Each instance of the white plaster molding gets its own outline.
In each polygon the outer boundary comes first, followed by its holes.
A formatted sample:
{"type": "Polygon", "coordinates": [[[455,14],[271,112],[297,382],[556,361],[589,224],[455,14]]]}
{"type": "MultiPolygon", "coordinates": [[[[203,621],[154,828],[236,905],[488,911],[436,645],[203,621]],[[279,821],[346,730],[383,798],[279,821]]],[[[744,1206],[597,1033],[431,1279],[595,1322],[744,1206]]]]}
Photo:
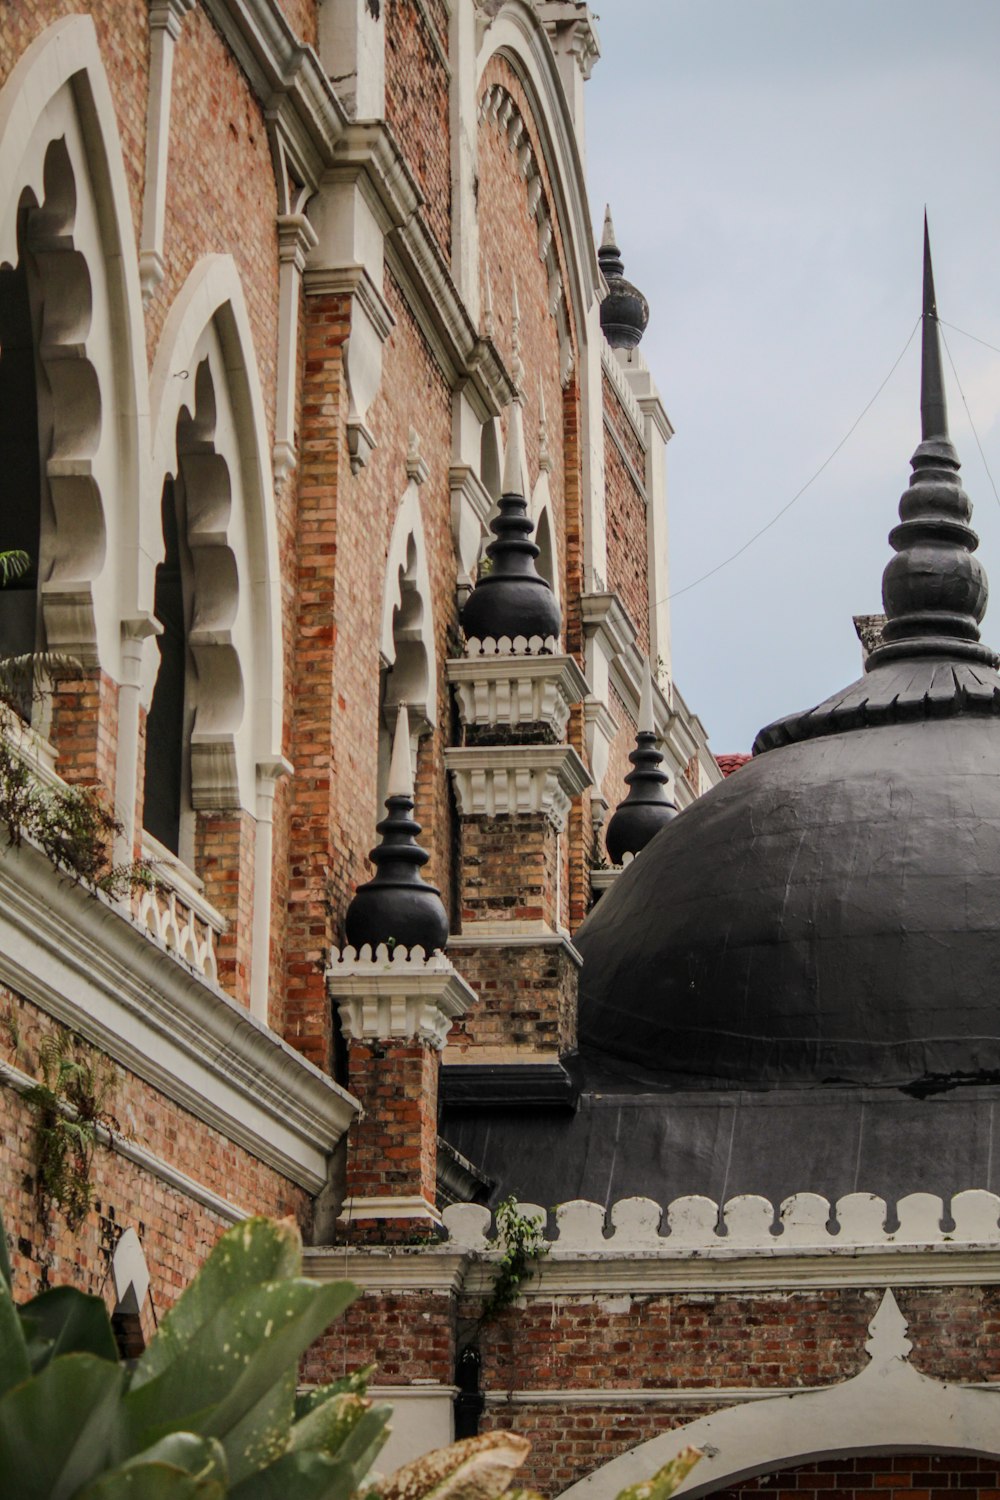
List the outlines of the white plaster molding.
{"type": "Polygon", "coordinates": [[[305,274],[306,293],[312,295],[334,294],[350,297],[350,319],[348,336],[343,346],[344,369],[349,403],[346,421],[351,469],[355,475],[366,465],[377,445],[377,439],[367,425],[368,411],[377,394],[381,380],[383,346],[395,324],[395,319],[370,273],[363,265],[353,264],[335,269],[308,269],[305,274]]]}
{"type": "Polygon", "coordinates": [[[280,757],[272,760],[258,763],[256,770],[256,790],[253,904],[250,991],[251,1013],[264,1023],[268,1021],[271,969],[271,929],[273,874],[273,807],[278,781],[294,772],[287,758],[280,757]]]}
{"type": "Polygon", "coordinates": [[[148,1292],[150,1279],[147,1265],[141,1242],[135,1229],[130,1226],[120,1234],[111,1259],[110,1268],[116,1299],[120,1304],[131,1291],[134,1295],[136,1307],[141,1308],[148,1292]]]}
{"type": "Polygon", "coordinates": [[[694,1498],[725,1490],[755,1475],[847,1455],[905,1452],[967,1454],[1000,1459],[1000,1390],[965,1387],[918,1372],[910,1365],[906,1325],[889,1290],[870,1326],[869,1363],[857,1376],[836,1385],[732,1405],[635,1446],[563,1492],[564,1500],[609,1500],[623,1488],[639,1482],[690,1445],[701,1449],[704,1456],[680,1486],[678,1493],[694,1498]]]}
{"type": "Polygon", "coordinates": [[[164,277],[163,249],[174,49],[185,16],[194,8],[195,0],[149,0],[150,61],[147,110],[145,175],[139,264],[143,299],[147,303],[164,277]]]}
{"type": "Polygon", "coordinates": [[[445,750],[445,766],[452,777],[460,816],[494,818],[506,815],[543,814],[558,833],[565,829],[572,800],[591,784],[590,774],[574,748],[567,745],[454,746],[445,750]]]}
{"type": "Polygon", "coordinates": [[[575,659],[568,655],[516,655],[511,653],[447,659],[446,677],[455,690],[463,726],[515,727],[526,724],[543,724],[562,742],[573,706],[587,693],[587,682],[575,659]]]}
{"type": "Polygon", "coordinates": [[[65,190],[69,171],[72,208],[50,249],[48,270],[62,267],[55,286],[40,288],[60,298],[45,310],[41,361],[62,399],[45,469],[55,524],[43,535],[42,603],[48,647],[72,655],[85,664],[101,664],[117,681],[120,671],[120,620],[136,613],[137,563],[144,542],[139,505],[125,502],[148,492],[149,404],[144,322],[129,191],[121,149],[119,125],[92,18],[73,14],[50,25],[25,49],[0,91],[0,259],[16,265],[18,209],[26,188],[40,205],[47,199],[46,172],[50,148],[58,146],[61,162],[52,191],[65,190]]]}
{"type": "MultiPolygon", "coordinates": [[[[603,893],[610,889],[622,872],[622,866],[609,866],[600,868],[593,868],[590,872],[590,879],[591,889],[595,896],[603,893]]],[[[608,804],[604,803],[605,812],[608,804]]]]}
{"type": "Polygon", "coordinates": [[[425,958],[420,947],[409,952],[398,944],[391,953],[381,944],[374,955],[366,944],[358,955],[353,948],[333,949],[326,973],[327,990],[340,1015],[343,1032],[347,1040],[415,1038],[439,1051],[444,1048],[453,1020],[465,1014],[477,996],[447,958],[439,952],[425,958]]]}
{"type": "Polygon", "coordinates": [[[355,1195],[345,1199],[337,1221],[347,1224],[361,1220],[379,1220],[392,1219],[429,1221],[436,1225],[440,1224],[441,1218],[435,1206],[420,1195],[405,1195],[396,1197],[388,1195],[375,1195],[369,1196],[355,1195]]]}
{"type": "Polygon", "coordinates": [[[399,504],[390,538],[384,578],[379,646],[381,659],[388,669],[383,714],[387,729],[393,730],[400,703],[408,706],[412,738],[432,732],[437,722],[437,683],[434,606],[419,489],[430,470],[414,448],[412,459],[408,454],[407,467],[413,471],[399,504]]]}
{"type": "MultiPolygon", "coordinates": [[[[282,753],[283,679],[279,554],[268,429],[249,318],[239,275],[232,256],[212,254],[198,260],[171,306],[154,360],[151,387],[154,416],[153,463],[158,482],[146,505],[155,513],[156,540],[146,560],[144,597],[152,610],[155,563],[164,554],[159,515],[159,480],[178,471],[177,434],[182,407],[197,418],[194,384],[201,364],[208,361],[218,431],[214,440],[227,467],[233,496],[225,516],[205,515],[205,543],[216,553],[226,544],[235,558],[237,594],[228,619],[214,620],[211,609],[204,607],[204,646],[199,674],[217,658],[226,689],[200,695],[192,738],[193,798],[196,806],[241,806],[256,815],[256,765],[279,761],[282,753]],[[238,692],[233,679],[237,669],[242,680],[238,692]],[[187,369],[189,381],[177,376],[187,369]]],[[[147,700],[152,691],[154,660],[147,647],[147,700]]]]}
{"type": "Polygon", "coordinates": [[[473,464],[457,462],[449,467],[449,484],[451,496],[451,527],[458,568],[459,604],[464,603],[473,586],[471,574],[479,558],[487,522],[493,507],[493,501],[473,464]]]}
{"type": "MultiPolygon", "coordinates": [[[[449,936],[449,947],[457,951],[470,948],[483,948],[560,947],[577,966],[582,968],[583,958],[565,930],[552,928],[542,920],[499,920],[485,919],[480,921],[466,920],[461,933],[449,936]]],[[[483,1060],[485,1049],[477,1047],[474,1060],[483,1060]]]]}
{"type": "Polygon", "coordinates": [[[384,11],[374,15],[370,0],[325,0],[318,10],[318,50],[321,63],[326,73],[337,80],[337,93],[351,119],[379,119],[385,115],[385,34],[384,11]]]}
{"type": "Polygon", "coordinates": [[[594,785],[591,795],[591,816],[596,828],[602,825],[609,804],[603,795],[602,786],[607,773],[611,748],[619,732],[620,726],[605,702],[592,693],[585,698],[583,707],[585,744],[594,785]]]}
{"type": "Polygon", "coordinates": [[[410,1385],[370,1385],[368,1391],[374,1401],[389,1401],[393,1408],[391,1432],[385,1447],[379,1453],[380,1472],[393,1474],[398,1468],[427,1452],[446,1446],[454,1440],[454,1401],[458,1388],[429,1380],[418,1380],[410,1385]]]}
{"type": "Polygon", "coordinates": [[[379,1296],[386,1292],[413,1291],[449,1298],[461,1289],[470,1261],[469,1254],[435,1247],[433,1254],[425,1253],[424,1247],[320,1247],[304,1247],[303,1256],[305,1274],[320,1281],[348,1279],[359,1287],[363,1295],[379,1296]]]}
{"type": "Polygon", "coordinates": [[[195,1116],[312,1194],[326,1184],[328,1155],[346,1131],[359,1106],[351,1096],[216,987],[151,944],[145,932],[106,899],[60,876],[41,853],[27,844],[0,854],[0,981],[66,1025],[195,1116]]]}
{"type": "Polygon", "coordinates": [[[485,638],[470,637],[466,639],[464,646],[465,655],[469,658],[538,655],[543,653],[556,654],[559,648],[559,642],[556,636],[541,637],[536,635],[527,638],[522,635],[517,635],[512,639],[505,635],[497,639],[489,636],[485,638]]]}
{"type": "Polygon", "coordinates": [[[303,213],[280,214],[277,221],[279,256],[279,303],[275,437],[272,453],[275,479],[280,482],[295,466],[297,455],[295,424],[299,310],[302,277],[307,253],[317,242],[316,232],[303,213]]]}

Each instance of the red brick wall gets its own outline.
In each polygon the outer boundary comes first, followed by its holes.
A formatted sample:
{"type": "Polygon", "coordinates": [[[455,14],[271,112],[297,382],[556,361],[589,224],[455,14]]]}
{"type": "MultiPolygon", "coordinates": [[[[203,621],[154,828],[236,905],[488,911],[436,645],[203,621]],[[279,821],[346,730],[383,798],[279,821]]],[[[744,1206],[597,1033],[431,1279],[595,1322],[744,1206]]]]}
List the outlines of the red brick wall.
{"type": "Polygon", "coordinates": [[[627,456],[627,463],[611,435],[605,432],[605,484],[606,490],[608,587],[620,597],[638,633],[638,645],[644,654],[649,651],[649,609],[646,506],[642,489],[637,485],[635,475],[641,480],[645,472],[645,455],[611,382],[602,374],[603,403],[605,416],[627,456]]]}
{"type": "Polygon", "coordinates": [[[445,7],[438,2],[422,8],[415,0],[391,0],[385,22],[385,83],[386,119],[403,149],[407,162],[426,200],[424,210],[430,227],[446,259],[451,260],[451,182],[449,76],[447,64],[448,31],[445,7]]]}
{"type": "Polygon", "coordinates": [[[349,1195],[402,1197],[420,1194],[433,1206],[436,1196],[437,1106],[440,1055],[435,1049],[411,1038],[376,1041],[351,1041],[348,1045],[348,1087],[361,1104],[365,1115],[354,1128],[348,1151],[347,1182],[349,1195]]]}
{"type": "Polygon", "coordinates": [[[216,938],[219,983],[233,997],[248,1005],[250,996],[254,867],[256,823],[247,811],[235,810],[231,812],[197,812],[196,817],[196,867],[204,882],[206,898],[228,922],[227,930],[216,938]]]}
{"type": "Polygon", "coordinates": [[[302,1365],[301,1378],[308,1383],[324,1383],[374,1361],[377,1365],[373,1380],[388,1384],[406,1384],[427,1378],[448,1385],[454,1380],[455,1344],[449,1312],[451,1299],[446,1295],[417,1291],[386,1294],[366,1293],[311,1347],[302,1365]]]}
{"type": "MultiPolygon", "coordinates": [[[[23,1299],[46,1285],[70,1284],[100,1294],[118,1234],[127,1227],[135,1227],[144,1246],[156,1308],[164,1310],[183,1289],[227,1223],[209,1209],[116,1152],[98,1146],[93,1163],[94,1203],[83,1224],[71,1232],[56,1209],[47,1234],[39,1221],[35,1190],[35,1115],[18,1093],[0,1086],[0,1201],[11,1244],[16,1296],[23,1299]]],[[[117,1122],[116,1131],[240,1208],[279,1217],[290,1214],[306,1225],[311,1209],[307,1194],[119,1065],[110,1064],[114,1082],[106,1106],[117,1122]]],[[[42,1037],[65,1030],[30,1003],[0,989],[0,1016],[5,1017],[0,1056],[37,1078],[38,1047],[42,1037]]]]}
{"type": "Polygon", "coordinates": [[[449,1047],[468,1053],[471,1048],[516,1049],[563,1054],[575,1050],[577,1038],[577,966],[560,945],[509,947],[485,945],[461,949],[458,963],[463,976],[478,994],[478,1002],[455,1024],[449,1036],[449,1047]]]}
{"type": "Polygon", "coordinates": [[[939,1500],[949,1491],[984,1500],[1000,1500],[1000,1472],[995,1461],[948,1455],[874,1455],[837,1459],[760,1476],[715,1493],[722,1500],[734,1500],[738,1496],[766,1496],[773,1500],[881,1500],[890,1493],[898,1500],[939,1500]]]}

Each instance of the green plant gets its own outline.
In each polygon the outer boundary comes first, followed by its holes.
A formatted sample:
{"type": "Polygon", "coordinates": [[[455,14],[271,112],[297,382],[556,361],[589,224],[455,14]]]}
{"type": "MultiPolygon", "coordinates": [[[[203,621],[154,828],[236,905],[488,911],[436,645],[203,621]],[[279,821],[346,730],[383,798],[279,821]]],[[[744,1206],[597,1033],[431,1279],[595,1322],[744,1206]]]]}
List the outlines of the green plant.
{"type": "MultiPolygon", "coordinates": [[[[131,1369],[120,1364],[104,1300],[69,1287],[52,1288],[21,1306],[14,1303],[5,1235],[0,1224],[0,1476],[16,1479],[20,1500],[353,1500],[496,1500],[508,1487],[531,1445],[516,1433],[492,1432],[428,1454],[383,1480],[369,1471],[388,1433],[389,1407],[373,1405],[365,1390],[370,1368],[305,1393],[296,1393],[297,1362],[306,1349],[355,1298],[358,1290],[347,1282],[319,1283],[301,1277],[301,1239],[293,1223],[251,1219],[226,1232],[131,1369]]],[[[619,1500],[666,1500],[699,1456],[690,1449],[647,1483],[623,1492],[619,1500]]],[[[509,1500],[526,1500],[527,1492],[513,1491],[509,1500]]]]}
{"type": "Polygon", "coordinates": [[[483,1326],[516,1301],[522,1284],[530,1274],[532,1263],[547,1253],[547,1249],[541,1219],[520,1214],[515,1198],[509,1196],[497,1206],[495,1215],[497,1235],[501,1253],[492,1288],[480,1315],[478,1327],[483,1326]]]}
{"type": "Polygon", "coordinates": [[[108,1105],[115,1078],[110,1063],[87,1055],[78,1039],[68,1032],[46,1034],[40,1043],[38,1060],[41,1077],[25,1094],[25,1101],[35,1116],[35,1188],[40,1217],[47,1222],[54,1205],[59,1207],[70,1230],[76,1229],[88,1214],[93,1196],[91,1166],[100,1128],[118,1128],[108,1105]]]}

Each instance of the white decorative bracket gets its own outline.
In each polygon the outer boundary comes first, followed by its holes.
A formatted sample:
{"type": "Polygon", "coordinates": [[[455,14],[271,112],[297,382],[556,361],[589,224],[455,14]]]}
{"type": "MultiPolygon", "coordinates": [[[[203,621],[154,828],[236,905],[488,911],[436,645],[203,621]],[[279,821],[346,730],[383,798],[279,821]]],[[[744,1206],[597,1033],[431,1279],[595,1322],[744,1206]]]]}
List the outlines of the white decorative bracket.
{"type": "Polygon", "coordinates": [[[395,319],[382,294],[364,266],[358,264],[334,269],[307,269],[305,273],[306,293],[311,295],[338,294],[350,297],[349,333],[344,346],[344,363],[349,403],[346,426],[352,474],[357,474],[368,462],[377,445],[376,439],[366,424],[368,410],[377,393],[381,379],[383,346],[395,325],[395,319]]]}
{"type": "Polygon", "coordinates": [[[415,1039],[440,1051],[444,1048],[453,1020],[465,1014],[476,998],[474,992],[441,951],[426,957],[422,948],[380,945],[373,951],[367,944],[358,951],[351,947],[333,949],[326,975],[328,992],[339,1013],[346,1040],[415,1039]]]}
{"type": "Polygon", "coordinates": [[[140,257],[140,281],[144,303],[148,301],[164,277],[163,248],[174,48],[185,16],[194,8],[195,0],[150,0],[149,13],[150,39],[150,63],[147,120],[145,182],[140,257]]]}
{"type": "Polygon", "coordinates": [[[555,741],[563,742],[572,706],[583,698],[587,691],[587,681],[573,657],[566,655],[534,655],[508,653],[492,655],[468,655],[446,661],[447,678],[455,689],[461,719],[464,726],[516,728],[528,724],[542,724],[550,731],[555,741]]]}
{"type": "Polygon", "coordinates": [[[565,829],[572,800],[591,784],[590,774],[576,751],[570,745],[517,744],[457,747],[445,749],[445,765],[452,778],[460,815],[467,817],[489,817],[542,814],[558,833],[565,829]]]}
{"type": "Polygon", "coordinates": [[[279,256],[279,308],[276,409],[273,454],[274,478],[279,482],[295,467],[296,459],[295,408],[300,290],[306,255],[317,243],[316,231],[302,212],[279,214],[277,221],[279,256]]]}

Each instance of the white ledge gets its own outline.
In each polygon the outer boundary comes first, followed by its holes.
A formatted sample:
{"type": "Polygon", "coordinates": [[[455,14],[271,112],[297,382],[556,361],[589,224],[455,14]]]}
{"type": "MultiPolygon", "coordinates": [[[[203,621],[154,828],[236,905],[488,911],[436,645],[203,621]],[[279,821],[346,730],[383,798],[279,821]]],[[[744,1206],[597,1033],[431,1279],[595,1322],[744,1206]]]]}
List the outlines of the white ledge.
{"type": "Polygon", "coordinates": [[[590,774],[575,749],[568,745],[515,745],[451,747],[445,750],[445,765],[453,780],[460,816],[471,817],[542,814],[559,833],[565,828],[572,800],[591,784],[590,774]]]}
{"type": "Polygon", "coordinates": [[[560,741],[564,737],[572,706],[587,694],[587,682],[575,659],[568,655],[501,654],[450,658],[446,663],[447,680],[455,687],[462,724],[484,727],[506,726],[511,727],[531,723],[544,723],[560,741]]]}
{"type": "Polygon", "coordinates": [[[27,845],[0,853],[0,981],[79,1034],[196,1117],[300,1187],[316,1194],[327,1181],[327,1159],[359,1108],[352,1097],[219,988],[163,952],[136,924],[105,898],[59,874],[40,851],[27,845]]]}

